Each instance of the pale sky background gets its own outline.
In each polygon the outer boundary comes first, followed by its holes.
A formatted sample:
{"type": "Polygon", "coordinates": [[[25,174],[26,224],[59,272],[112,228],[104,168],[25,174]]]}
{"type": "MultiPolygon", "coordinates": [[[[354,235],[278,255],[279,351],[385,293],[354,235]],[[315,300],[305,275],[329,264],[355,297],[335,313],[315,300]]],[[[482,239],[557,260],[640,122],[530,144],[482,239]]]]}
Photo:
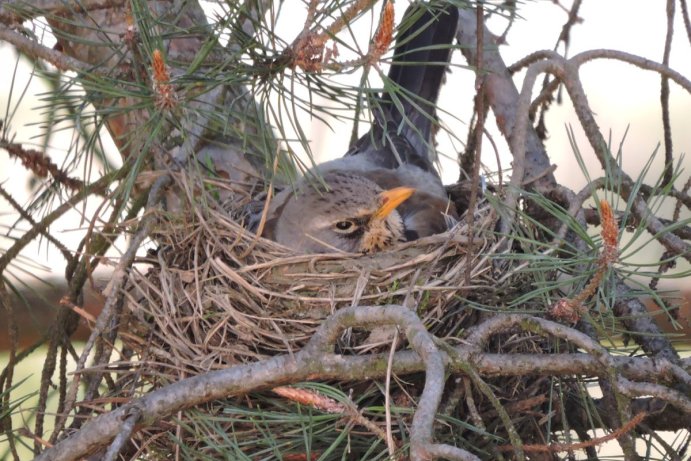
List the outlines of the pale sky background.
{"type": "MultiPolygon", "coordinates": [[[[628,129],[623,147],[625,172],[635,177],[662,139],[661,115],[659,101],[660,79],[657,74],[639,69],[624,63],[601,60],[583,65],[581,75],[586,92],[605,138],[610,135],[616,147],[628,129]]],[[[580,12],[585,21],[572,28],[570,55],[586,50],[604,48],[622,50],[660,62],[663,50],[666,24],[665,3],[640,0],[586,0],[580,12]]],[[[520,13],[523,18],[516,21],[501,52],[509,65],[532,51],[553,47],[567,17],[566,12],[549,0],[538,0],[521,6],[520,13]]],[[[574,128],[578,144],[594,177],[601,176],[602,172],[575,118],[569,100],[565,99],[563,105],[553,105],[548,115],[549,138],[546,149],[557,166],[555,174],[564,185],[577,189],[583,186],[585,179],[576,162],[566,132],[567,125],[574,128]]],[[[466,139],[466,123],[470,118],[475,76],[471,71],[457,67],[450,76],[440,98],[440,108],[453,114],[459,120],[444,119],[450,129],[461,141],[466,139]]],[[[675,156],[686,155],[680,188],[688,176],[691,163],[688,156],[691,146],[691,96],[671,82],[671,115],[675,156]]],[[[350,132],[350,125],[333,125],[331,130],[305,115],[302,122],[318,162],[344,154],[350,132]]],[[[0,152],[0,180],[21,204],[28,199],[28,177],[21,166],[0,152]]],[[[678,10],[671,67],[684,75],[691,75],[691,51],[678,10]]],[[[37,111],[21,111],[14,117],[13,128],[18,132],[15,141],[29,144],[41,141],[33,138],[40,132],[33,124],[40,122],[37,111]]],[[[4,118],[16,55],[6,46],[0,46],[0,59],[6,69],[0,78],[0,118],[4,118]]],[[[79,221],[81,209],[54,227],[61,239],[71,248],[75,248],[87,224],[79,221]]],[[[33,244],[23,254],[54,268],[58,275],[62,273],[64,261],[56,250],[33,244]]],[[[447,136],[440,139],[440,150],[451,158],[443,160],[443,176],[446,182],[453,182],[459,174],[454,161],[456,151],[463,148],[459,143],[452,144],[447,136]]],[[[277,29],[287,38],[294,37],[304,22],[304,10],[297,8],[283,15],[277,29]]],[[[53,136],[50,154],[59,165],[64,152],[73,140],[71,132],[63,131],[53,136]]],[[[22,108],[37,108],[43,104],[36,98],[47,89],[34,77],[21,104],[22,108]]],[[[510,168],[510,157],[506,145],[490,117],[487,125],[499,147],[503,169],[510,168]]],[[[19,62],[11,110],[30,76],[25,62],[19,62]]],[[[494,153],[486,142],[482,153],[488,171],[495,171],[494,153]]],[[[355,35],[364,39],[371,35],[370,23],[365,19],[355,35]]],[[[0,224],[12,223],[14,217],[6,215],[6,203],[0,199],[0,224]]],[[[396,18],[399,22],[408,2],[398,0],[396,18]]],[[[495,34],[503,31],[502,20],[488,23],[495,34]]],[[[353,85],[359,81],[359,73],[345,77],[353,85]]],[[[466,64],[458,52],[453,59],[456,65],[466,64]]],[[[89,217],[95,208],[96,202],[84,213],[89,217]]],[[[655,164],[662,165],[662,153],[655,164]]],[[[658,250],[651,250],[656,258],[658,250]]]]}

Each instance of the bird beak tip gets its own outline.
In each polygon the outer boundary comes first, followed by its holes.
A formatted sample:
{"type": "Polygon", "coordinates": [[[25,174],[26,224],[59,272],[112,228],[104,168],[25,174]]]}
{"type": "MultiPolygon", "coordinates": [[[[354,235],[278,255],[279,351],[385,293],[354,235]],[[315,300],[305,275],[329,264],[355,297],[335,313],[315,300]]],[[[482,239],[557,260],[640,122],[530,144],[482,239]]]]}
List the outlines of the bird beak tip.
{"type": "Polygon", "coordinates": [[[387,216],[402,203],[408,199],[415,192],[415,188],[405,187],[397,187],[392,189],[386,190],[379,194],[382,199],[382,204],[375,214],[375,217],[380,218],[384,218],[387,216]]]}

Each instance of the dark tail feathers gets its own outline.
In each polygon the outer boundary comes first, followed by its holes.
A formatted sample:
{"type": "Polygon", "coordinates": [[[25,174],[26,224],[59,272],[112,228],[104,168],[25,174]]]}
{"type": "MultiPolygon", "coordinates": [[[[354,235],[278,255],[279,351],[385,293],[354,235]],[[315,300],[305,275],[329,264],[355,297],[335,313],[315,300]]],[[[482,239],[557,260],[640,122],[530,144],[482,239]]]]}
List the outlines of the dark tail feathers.
{"type": "Polygon", "coordinates": [[[403,116],[393,101],[396,97],[403,106],[403,112],[413,125],[421,130],[425,127],[429,135],[435,111],[435,107],[451,54],[450,46],[454,40],[458,21],[458,8],[452,5],[445,4],[444,8],[436,8],[428,6],[413,5],[408,8],[401,23],[406,28],[398,35],[392,64],[388,75],[395,88],[393,92],[385,92],[382,96],[382,106],[388,111],[395,122],[399,123],[403,122],[403,116]]]}
{"type": "Polygon", "coordinates": [[[446,3],[442,6],[416,3],[408,7],[401,23],[402,30],[398,35],[392,64],[388,75],[389,81],[384,85],[387,89],[373,107],[375,125],[372,131],[361,138],[346,155],[367,154],[382,167],[395,168],[402,162],[416,164],[426,170],[435,172],[429,157],[429,150],[432,143],[432,130],[436,119],[435,108],[441,86],[449,63],[451,52],[450,46],[453,42],[457,28],[458,16],[458,7],[446,3]]]}

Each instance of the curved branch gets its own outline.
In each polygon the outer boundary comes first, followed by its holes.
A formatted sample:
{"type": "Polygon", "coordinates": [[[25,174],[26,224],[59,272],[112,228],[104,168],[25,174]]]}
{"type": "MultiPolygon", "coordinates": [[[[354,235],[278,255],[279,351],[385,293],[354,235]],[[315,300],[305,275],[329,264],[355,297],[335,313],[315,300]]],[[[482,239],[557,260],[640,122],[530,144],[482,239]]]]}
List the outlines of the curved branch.
{"type": "Polygon", "coordinates": [[[602,49],[590,50],[574,55],[570,60],[575,66],[579,67],[584,63],[596,59],[612,59],[621,61],[643,69],[650,70],[669,78],[686,90],[691,94],[691,81],[683,75],[671,68],[667,66],[645,58],[618,50],[602,49]]]}
{"type": "MultiPolygon", "coordinates": [[[[578,67],[587,62],[597,59],[611,59],[621,61],[643,69],[650,70],[666,76],[691,93],[691,81],[675,70],[667,66],[645,58],[618,50],[604,49],[583,51],[568,60],[578,67]]],[[[513,73],[534,63],[547,59],[564,59],[561,55],[552,50],[541,50],[530,54],[510,66],[509,70],[513,73]]]]}
{"type": "MultiPolygon", "coordinates": [[[[644,199],[637,195],[632,179],[620,168],[607,149],[607,144],[599,129],[589,105],[577,73],[577,66],[566,60],[563,64],[566,75],[563,82],[571,98],[575,110],[591,145],[597,156],[603,168],[609,168],[622,185],[623,197],[632,204],[632,211],[645,225],[648,231],[668,250],[684,258],[691,262],[691,250],[685,242],[675,235],[666,231],[663,225],[650,209],[644,199]]],[[[688,87],[691,91],[691,81],[688,87]]]]}
{"type": "MultiPolygon", "coordinates": [[[[542,51],[525,58],[525,62],[531,62],[525,79],[516,114],[517,133],[511,139],[512,152],[518,163],[525,151],[524,133],[529,131],[526,125],[528,118],[529,104],[527,108],[525,101],[530,95],[537,73],[550,72],[562,81],[571,99],[575,111],[593,149],[603,168],[608,168],[622,187],[622,197],[631,203],[634,215],[644,223],[648,231],[669,251],[691,262],[691,249],[682,239],[670,232],[666,231],[663,225],[650,209],[644,199],[638,195],[632,180],[618,165],[607,149],[607,144],[594,118],[578,75],[578,67],[589,58],[596,56],[610,56],[609,50],[594,50],[596,51],[582,53],[568,60],[551,51],[542,51]],[[534,62],[541,57],[546,60],[534,62]]],[[[669,77],[691,92],[691,82],[665,66],[617,51],[610,54],[646,68],[657,69],[667,69],[669,77]]]]}
{"type": "Polygon", "coordinates": [[[374,325],[396,324],[403,327],[409,343],[425,364],[425,383],[414,414],[410,434],[410,456],[412,460],[428,460],[437,457],[429,448],[453,454],[453,459],[480,461],[478,458],[459,448],[433,443],[433,425],[443,392],[445,379],[445,367],[442,355],[434,343],[433,337],[427,330],[417,315],[409,309],[401,306],[390,305],[377,307],[356,307],[339,310],[322,323],[305,349],[306,354],[312,351],[318,354],[320,351],[331,348],[344,329],[354,327],[365,327],[370,328],[374,325]]]}

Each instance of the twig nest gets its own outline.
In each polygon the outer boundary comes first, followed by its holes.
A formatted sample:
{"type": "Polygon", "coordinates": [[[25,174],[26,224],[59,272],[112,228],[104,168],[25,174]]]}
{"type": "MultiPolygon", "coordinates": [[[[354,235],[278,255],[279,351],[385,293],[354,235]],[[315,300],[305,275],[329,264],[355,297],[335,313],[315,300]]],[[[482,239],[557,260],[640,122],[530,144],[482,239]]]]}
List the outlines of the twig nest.
{"type": "MultiPolygon", "coordinates": [[[[132,315],[125,343],[153,367],[150,374],[179,376],[296,351],[304,345],[324,318],[340,307],[355,305],[403,304],[415,310],[431,331],[440,337],[458,330],[469,310],[458,308],[465,289],[468,265],[473,292],[491,286],[487,254],[493,222],[492,214],[488,206],[477,213],[472,235],[463,220],[450,232],[399,245],[387,251],[370,255],[352,254],[296,254],[276,243],[256,236],[223,212],[208,209],[183,219],[161,222],[155,237],[160,245],[158,251],[147,258],[130,275],[127,308],[132,315]]],[[[371,335],[345,335],[340,345],[342,352],[377,342],[371,335]]]]}

